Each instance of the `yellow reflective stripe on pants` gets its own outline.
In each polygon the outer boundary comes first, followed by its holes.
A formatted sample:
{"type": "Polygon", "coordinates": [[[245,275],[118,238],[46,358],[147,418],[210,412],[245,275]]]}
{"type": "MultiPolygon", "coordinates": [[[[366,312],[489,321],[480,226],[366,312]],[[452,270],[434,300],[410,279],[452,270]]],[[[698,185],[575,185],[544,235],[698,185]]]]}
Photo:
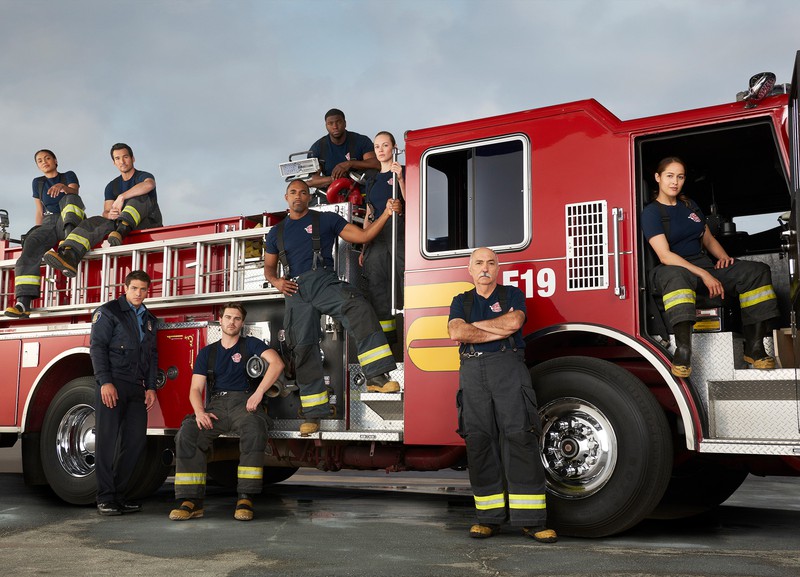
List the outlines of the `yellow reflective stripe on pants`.
{"type": "Polygon", "coordinates": [[[202,473],[176,473],[175,478],[174,485],[206,485],[206,474],[202,473]]]}
{"type": "Polygon", "coordinates": [[[481,496],[475,495],[474,497],[476,510],[487,510],[501,508],[505,508],[505,494],[497,494],[493,495],[481,496]]]}
{"type": "Polygon", "coordinates": [[[515,494],[509,494],[509,509],[546,509],[545,494],[533,494],[529,495],[515,494]]]}
{"type": "Polygon", "coordinates": [[[39,286],[40,284],[41,277],[37,275],[22,275],[15,277],[15,285],[30,285],[39,286]]]}
{"type": "Polygon", "coordinates": [[[756,289],[740,294],[739,299],[741,308],[749,307],[770,300],[776,299],[776,295],[772,286],[773,285],[766,285],[756,289]]]}
{"type": "Polygon", "coordinates": [[[263,467],[251,467],[239,466],[237,472],[239,478],[254,479],[263,479],[263,467]]]}
{"type": "Polygon", "coordinates": [[[66,216],[70,213],[73,213],[80,217],[82,221],[85,217],[85,212],[79,207],[70,203],[69,205],[65,206],[61,212],[61,216],[62,220],[66,220],[66,216]]]}
{"type": "Polygon", "coordinates": [[[665,311],[680,304],[690,304],[694,305],[696,301],[696,292],[690,289],[681,289],[662,295],[665,311]]]}
{"type": "Polygon", "coordinates": [[[392,356],[391,350],[388,344],[385,344],[365,352],[359,355],[358,356],[359,363],[363,366],[381,359],[392,356]]]}
{"type": "Polygon", "coordinates": [[[139,212],[133,207],[128,205],[123,208],[122,213],[128,213],[133,220],[135,228],[141,221],[141,216],[139,212]]]}
{"type": "Polygon", "coordinates": [[[72,241],[84,246],[87,251],[91,250],[91,246],[88,239],[73,232],[66,237],[65,241],[72,241]]]}
{"type": "Polygon", "coordinates": [[[301,403],[302,407],[307,408],[323,405],[328,403],[328,395],[327,391],[321,393],[303,396],[301,394],[301,403]]]}
{"type": "Polygon", "coordinates": [[[383,332],[390,332],[396,330],[396,322],[395,318],[390,320],[384,320],[380,321],[381,329],[382,327],[383,332]]]}

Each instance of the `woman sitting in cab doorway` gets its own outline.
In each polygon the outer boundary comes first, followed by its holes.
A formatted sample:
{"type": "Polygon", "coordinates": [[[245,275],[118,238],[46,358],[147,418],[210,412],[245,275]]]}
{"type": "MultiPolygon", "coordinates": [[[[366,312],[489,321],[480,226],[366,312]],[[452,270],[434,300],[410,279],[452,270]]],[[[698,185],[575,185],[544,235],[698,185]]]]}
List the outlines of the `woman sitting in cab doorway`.
{"type": "Polygon", "coordinates": [[[774,369],[776,360],[766,353],[763,342],[769,320],[780,315],[769,267],[762,263],[731,258],[709,230],[705,217],[696,203],[681,193],[686,177],[686,164],[677,157],[667,157],[660,161],[655,174],[658,190],[651,203],[644,208],[641,218],[641,224],[644,235],[660,261],[650,274],[652,289],[662,297],[667,321],[672,327],[675,336],[676,348],[671,369],[673,375],[684,378],[691,374],[691,338],[696,316],[696,289],[700,281],[707,289],[710,297],[724,298],[726,292],[738,294],[745,340],[744,361],[758,369],[774,369]]]}

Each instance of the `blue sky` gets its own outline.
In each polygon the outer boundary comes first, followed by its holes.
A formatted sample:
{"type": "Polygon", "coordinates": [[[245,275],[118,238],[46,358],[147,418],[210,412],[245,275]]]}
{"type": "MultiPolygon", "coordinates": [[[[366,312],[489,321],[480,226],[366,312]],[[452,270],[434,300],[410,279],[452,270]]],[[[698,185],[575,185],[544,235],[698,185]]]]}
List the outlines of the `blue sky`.
{"type": "Polygon", "coordinates": [[[34,223],[30,181],[39,174],[32,156],[41,147],[56,151],[60,169],[76,171],[89,214],[100,213],[104,185],[118,174],[107,151],[114,142],[127,142],[134,149],[137,167],[155,174],[165,224],[284,209],[278,165],[293,152],[307,149],[324,131],[323,112],[334,106],[346,111],[349,129],[372,136],[381,129],[401,137],[406,130],[594,97],[620,118],[629,119],[732,101],[754,73],[770,69],[788,83],[800,28],[800,2],[789,0],[754,1],[450,0],[363,1],[309,0],[168,0],[0,0],[0,109],[3,137],[0,141],[0,207],[10,212],[14,237],[24,232],[34,223]]]}

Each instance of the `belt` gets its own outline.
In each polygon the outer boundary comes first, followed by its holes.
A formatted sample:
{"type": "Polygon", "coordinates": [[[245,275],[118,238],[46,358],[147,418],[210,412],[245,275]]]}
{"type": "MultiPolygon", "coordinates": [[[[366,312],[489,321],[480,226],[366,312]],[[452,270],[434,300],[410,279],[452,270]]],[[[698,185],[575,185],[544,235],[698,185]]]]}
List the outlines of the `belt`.
{"type": "Polygon", "coordinates": [[[478,357],[484,354],[484,352],[469,352],[465,353],[461,353],[460,356],[462,358],[471,358],[478,357]]]}
{"type": "Polygon", "coordinates": [[[221,397],[225,396],[229,394],[250,394],[250,390],[234,391],[230,391],[224,390],[226,391],[218,391],[211,394],[211,397],[214,398],[221,397]]]}

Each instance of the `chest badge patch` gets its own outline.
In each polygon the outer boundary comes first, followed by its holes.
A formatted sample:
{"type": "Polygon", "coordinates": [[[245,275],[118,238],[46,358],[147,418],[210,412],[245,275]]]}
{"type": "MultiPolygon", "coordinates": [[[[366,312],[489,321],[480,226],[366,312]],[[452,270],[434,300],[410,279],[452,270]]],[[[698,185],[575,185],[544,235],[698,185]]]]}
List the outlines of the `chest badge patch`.
{"type": "Polygon", "coordinates": [[[502,312],[501,306],[499,302],[496,302],[490,306],[490,310],[493,312],[498,313],[502,312]]]}
{"type": "Polygon", "coordinates": [[[239,363],[242,359],[242,355],[238,352],[234,354],[231,358],[234,363],[239,363]]]}
{"type": "Polygon", "coordinates": [[[311,224],[304,228],[304,229],[308,234],[312,234],[312,228],[313,224],[312,226],[311,224]]]}
{"type": "Polygon", "coordinates": [[[701,220],[696,213],[692,212],[689,216],[690,219],[697,223],[701,223],[702,222],[701,220]]]}

